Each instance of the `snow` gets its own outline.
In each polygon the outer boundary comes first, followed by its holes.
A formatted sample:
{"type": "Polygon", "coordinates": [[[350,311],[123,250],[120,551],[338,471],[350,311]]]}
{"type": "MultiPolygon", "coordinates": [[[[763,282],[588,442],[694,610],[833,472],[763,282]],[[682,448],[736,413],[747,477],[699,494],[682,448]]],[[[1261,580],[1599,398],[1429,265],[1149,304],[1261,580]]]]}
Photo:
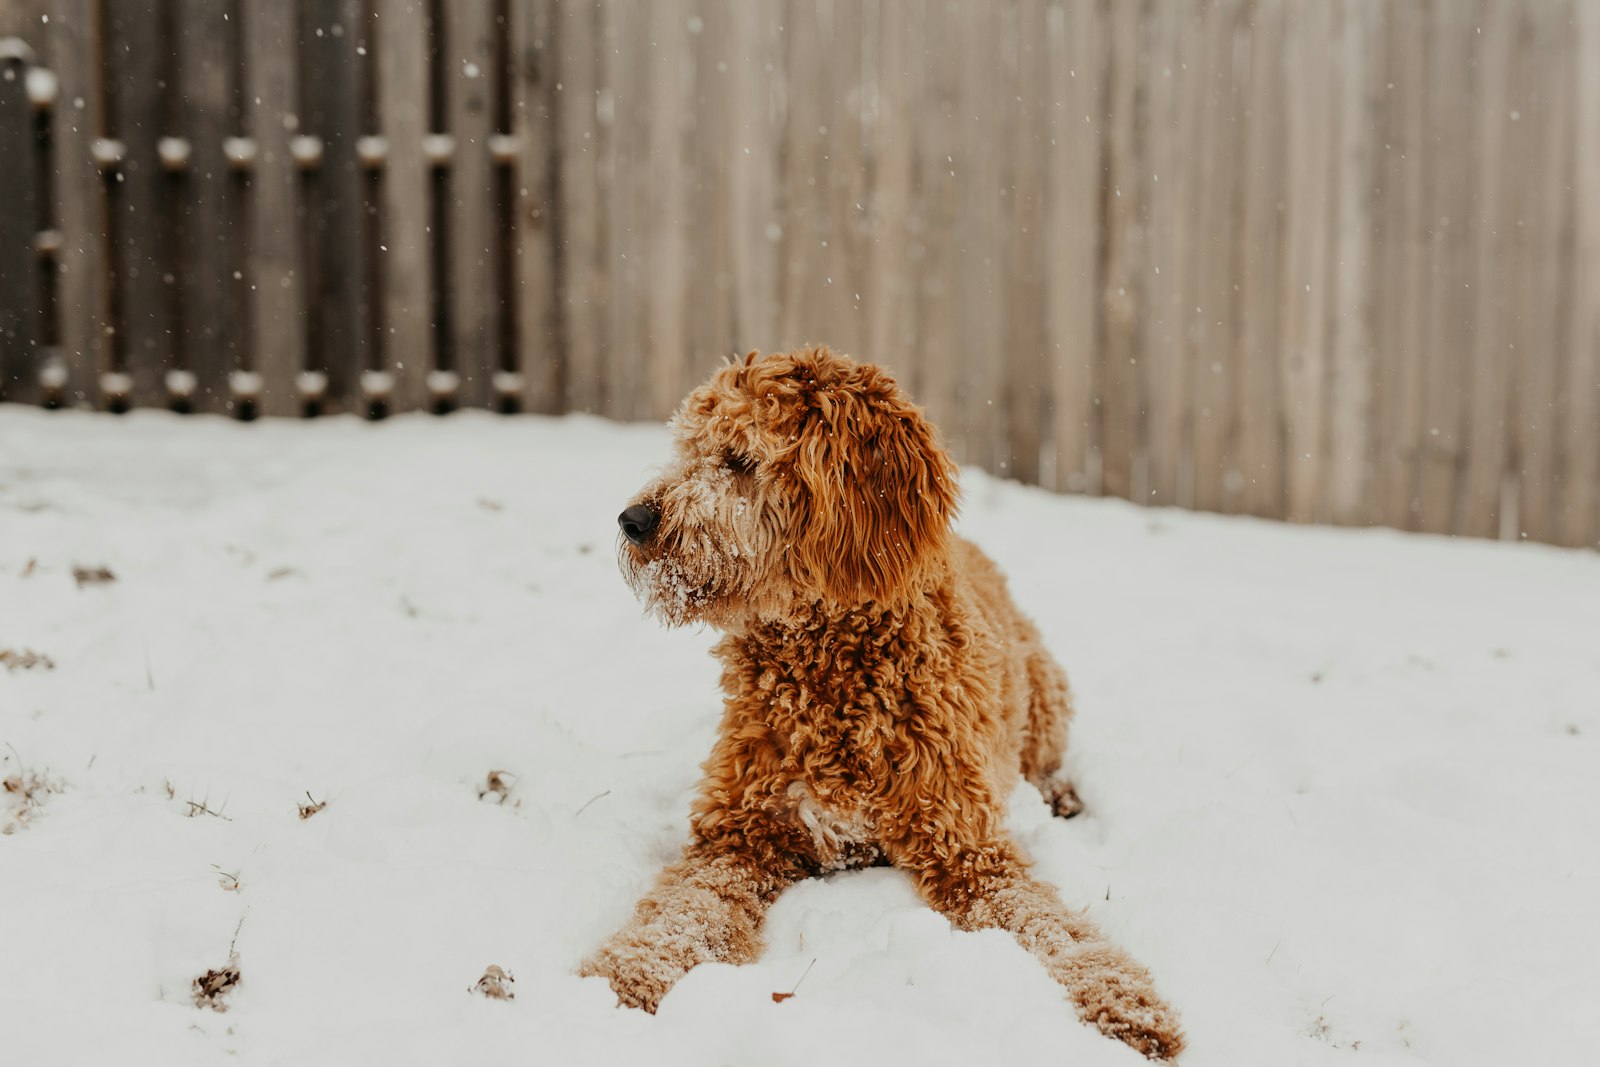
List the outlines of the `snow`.
{"type": "MultiPolygon", "coordinates": [[[[572,977],[577,961],[615,928],[684,835],[688,799],[718,716],[711,632],[663,629],[641,613],[613,561],[614,516],[668,454],[666,430],[577,418],[414,417],[237,424],[210,417],[54,413],[0,406],[0,647],[52,662],[0,670],[0,771],[61,787],[1,796],[0,1034],[10,1063],[421,1063],[706,1064],[1143,1062],[1079,1023],[1040,968],[1002,932],[954,933],[892,869],[842,873],[793,888],[773,908],[759,964],[696,969],[652,1017],[617,1008],[603,982],[572,977]],[[221,1013],[194,1005],[192,981],[227,964],[233,943],[241,974],[221,1013]],[[514,975],[511,1001],[471,992],[492,964],[514,975]],[[77,585],[73,566],[110,568],[115,581],[77,585]]],[[[1593,1063],[1584,1028],[1600,985],[1600,555],[1527,545],[1462,542],[1383,531],[1312,529],[1051,495],[967,472],[963,529],[996,556],[1073,679],[1079,702],[1071,759],[1087,813],[1056,821],[1027,786],[1014,797],[1011,823],[1042,874],[1148,966],[1186,1021],[1190,1065],[1593,1063]]]]}

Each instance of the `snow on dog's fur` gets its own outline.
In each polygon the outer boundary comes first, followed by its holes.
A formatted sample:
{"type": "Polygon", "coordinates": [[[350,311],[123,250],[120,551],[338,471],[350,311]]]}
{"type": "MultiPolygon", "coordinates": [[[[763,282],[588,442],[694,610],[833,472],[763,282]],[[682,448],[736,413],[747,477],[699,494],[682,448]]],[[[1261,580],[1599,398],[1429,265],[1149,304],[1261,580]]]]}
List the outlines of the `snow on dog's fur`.
{"type": "Polygon", "coordinates": [[[955,468],[922,414],[882,369],[817,349],[733,361],[690,395],[675,420],[676,458],[623,512],[619,560],[626,579],[650,611],[669,624],[708,623],[720,629],[725,712],[691,816],[691,837],[681,859],[664,870],[630,922],[583,964],[582,973],[606,976],[622,1002],[653,1011],[676,980],[701,961],[747,962],[759,952],[762,915],[785,886],[828,870],[886,861],[909,872],[925,900],[963,929],[1008,929],[1064,988],[1082,1018],[1153,1058],[1172,1058],[1184,1044],[1174,1012],[1156,995],[1148,972],[1027,871],[1027,859],[1003,828],[1004,802],[1021,774],[1036,785],[1061,815],[1075,814],[1078,801],[1059,771],[1071,709],[1064,676],[1006,590],[1004,579],[979,549],[948,532],[958,498],[955,468]]]}

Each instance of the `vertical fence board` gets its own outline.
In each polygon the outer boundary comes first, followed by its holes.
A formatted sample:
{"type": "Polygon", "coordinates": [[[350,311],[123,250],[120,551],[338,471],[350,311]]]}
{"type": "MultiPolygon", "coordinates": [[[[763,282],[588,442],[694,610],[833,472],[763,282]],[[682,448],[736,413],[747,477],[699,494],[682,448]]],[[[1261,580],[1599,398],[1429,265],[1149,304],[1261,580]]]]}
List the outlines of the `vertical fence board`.
{"type": "Polygon", "coordinates": [[[33,110],[27,96],[26,81],[32,62],[25,50],[9,49],[0,52],[0,143],[8,147],[0,158],[0,203],[8,209],[0,213],[0,399],[36,404],[41,398],[39,370],[41,336],[39,276],[34,248],[35,221],[41,200],[33,125],[33,110]]]}
{"type": "Polygon", "coordinates": [[[729,57],[747,45],[735,37],[730,0],[696,0],[688,17],[692,34],[692,78],[684,90],[692,108],[693,124],[685,151],[689,167],[684,224],[680,238],[687,246],[688,272],[683,324],[686,361],[678,380],[664,382],[659,402],[668,413],[678,405],[684,381],[700,381],[735,350],[734,327],[733,232],[728,207],[736,140],[729,83],[733,77],[729,57]]]}
{"type": "Polygon", "coordinates": [[[1600,188],[1600,58],[1600,6],[1580,3],[1575,10],[1578,56],[1576,76],[1574,156],[1574,254],[1568,315],[1565,378],[1561,425],[1565,459],[1563,496],[1557,538],[1563,545],[1600,547],[1600,300],[1594,296],[1600,293],[1600,199],[1592,194],[1600,188]]]}
{"type": "Polygon", "coordinates": [[[727,85],[732,124],[728,181],[732,236],[734,347],[739,351],[766,350],[779,344],[778,323],[779,242],[783,229],[777,201],[779,177],[776,147],[781,130],[775,118],[782,76],[781,0],[738,0],[729,6],[730,36],[740,44],[729,52],[727,85]]]}
{"type": "Polygon", "coordinates": [[[40,201],[32,109],[27,97],[26,80],[32,64],[29,52],[9,47],[0,53],[0,143],[9,146],[0,160],[0,202],[8,209],[0,214],[0,399],[36,404],[42,397],[39,379],[41,333],[39,279],[34,248],[35,224],[40,201]]]}
{"type": "MultiPolygon", "coordinates": [[[[829,216],[818,205],[818,186],[827,180],[824,145],[818,131],[825,122],[821,108],[822,95],[813,84],[789,79],[781,156],[782,205],[780,333],[783,348],[813,341],[810,318],[819,304],[811,294],[818,283],[813,276],[827,266],[825,258],[829,216]]],[[[792,72],[818,71],[825,59],[817,18],[788,19],[784,66],[792,72]]]]}
{"type": "Polygon", "coordinates": [[[174,219],[180,234],[177,270],[181,314],[173,358],[198,376],[192,404],[196,410],[222,412],[232,406],[227,375],[237,368],[240,348],[235,290],[230,281],[232,266],[232,177],[223,154],[223,140],[232,131],[228,113],[233,101],[229,83],[230,69],[227,43],[229,6],[214,0],[175,0],[179,117],[175,132],[187,140],[191,150],[174,219]]]}
{"type": "Polygon", "coordinates": [[[1380,226],[1386,238],[1377,291],[1381,302],[1377,348],[1382,354],[1377,379],[1377,441],[1374,509],[1384,523],[1409,528],[1415,523],[1417,448],[1421,418],[1421,397],[1426,298],[1425,280],[1428,218],[1432,211],[1426,200],[1426,89],[1429,55],[1427,46],[1427,10],[1419,5],[1391,5],[1387,10],[1389,19],[1384,74],[1386,127],[1379,185],[1380,226]]]}
{"type": "Polygon", "coordinates": [[[610,292],[618,295],[604,305],[602,317],[604,373],[603,411],[614,418],[646,418],[650,382],[643,337],[649,321],[650,277],[647,206],[655,176],[651,171],[650,102],[647,86],[651,28],[648,19],[631,17],[625,4],[611,2],[601,7],[598,114],[608,135],[600,154],[605,206],[605,257],[602,264],[610,292]]]}
{"type": "Polygon", "coordinates": [[[357,43],[364,24],[359,0],[306,0],[306,23],[301,27],[306,67],[302,87],[302,130],[321,138],[322,156],[311,187],[317,209],[307,213],[315,245],[315,283],[307,287],[309,302],[315,307],[309,362],[328,375],[328,409],[361,409],[359,377],[369,367],[370,330],[365,258],[368,229],[364,178],[357,154],[357,141],[362,134],[357,43]]]}
{"type": "Polygon", "coordinates": [[[301,410],[293,381],[304,363],[306,295],[300,225],[297,218],[298,174],[290,152],[290,138],[298,127],[298,82],[294,56],[298,32],[294,7],[274,0],[241,0],[244,40],[250,43],[244,55],[244,80],[248,130],[256,145],[256,156],[250,180],[249,213],[251,264],[250,365],[263,378],[259,409],[266,415],[291,415],[301,410]]]}
{"type": "Polygon", "coordinates": [[[1137,362],[1142,343],[1144,251],[1142,193],[1145,182],[1140,128],[1141,38],[1141,9],[1139,4],[1113,3],[1110,7],[1110,30],[1104,206],[1106,233],[1100,290],[1104,306],[1101,360],[1097,377],[1098,439],[1101,456],[1101,493],[1126,497],[1132,493],[1133,466],[1141,432],[1142,416],[1137,362]]]}
{"type": "Polygon", "coordinates": [[[98,397],[98,374],[107,368],[106,329],[111,323],[106,265],[106,221],[103,179],[91,153],[94,141],[104,132],[104,95],[100,24],[94,0],[54,0],[50,8],[53,61],[60,92],[52,114],[56,183],[56,218],[64,239],[58,258],[58,299],[59,333],[66,374],[64,403],[93,403],[98,397]]]}
{"type": "Polygon", "coordinates": [[[1017,67],[1015,155],[1011,185],[1010,248],[1002,284],[1005,301],[1003,346],[996,359],[1003,369],[1004,407],[1007,417],[1005,452],[1008,476],[1037,484],[1047,410],[1044,318],[1037,313],[1044,297],[1043,196],[1043,164],[1048,152],[1045,117],[1051,114],[1046,90],[1045,7],[1043,0],[1022,0],[1014,43],[1017,67]]]}
{"type": "Polygon", "coordinates": [[[1014,107],[1014,96],[1006,91],[1009,79],[1003,69],[1000,25],[984,26],[985,10],[969,6],[957,10],[959,31],[963,40],[957,134],[948,154],[953,158],[959,205],[955,236],[958,252],[956,278],[961,292],[960,345],[955,429],[962,439],[964,460],[1002,474],[997,403],[998,377],[1002,343],[1001,258],[1003,254],[1001,202],[1002,153],[1006,142],[1006,117],[1014,107]]]}
{"type": "MultiPolygon", "coordinates": [[[[691,161],[687,151],[688,130],[712,119],[694,106],[694,39],[704,33],[704,19],[694,23],[700,33],[690,32],[691,6],[683,0],[662,0],[651,5],[646,34],[636,61],[643,75],[637,109],[646,122],[639,134],[648,154],[632,176],[641,272],[646,279],[636,341],[639,350],[629,358],[642,371],[635,414],[663,419],[680,401],[690,362],[686,313],[691,291],[690,276],[694,271],[693,250],[688,237],[692,166],[713,167],[713,160],[691,161]]],[[[698,313],[710,311],[701,304],[698,313]]]]}
{"type": "MultiPolygon", "coordinates": [[[[559,192],[563,212],[557,224],[560,237],[560,305],[566,350],[565,409],[593,413],[602,409],[604,393],[604,310],[607,302],[606,283],[608,237],[604,186],[610,179],[601,162],[609,138],[599,119],[601,104],[599,51],[601,46],[598,4],[560,1],[554,9],[554,29],[559,192]]],[[[606,105],[609,120],[612,99],[608,94],[606,105]]]]}
{"type": "Polygon", "coordinates": [[[1185,279],[1191,287],[1190,372],[1193,385],[1193,505],[1208,510],[1236,510],[1242,479],[1234,469],[1238,359],[1234,335],[1233,258],[1237,252],[1236,175],[1240,134],[1235,74],[1237,26],[1241,4],[1225,0],[1207,12],[1198,63],[1198,77],[1190,90],[1198,96],[1198,114],[1190,131],[1196,139],[1195,156],[1201,160],[1193,218],[1197,238],[1191,245],[1191,263],[1185,279]]]}
{"type": "Polygon", "coordinates": [[[556,230],[559,211],[555,175],[558,164],[556,112],[554,12],[552,0],[510,5],[511,26],[513,131],[518,143],[514,231],[517,254],[517,368],[525,383],[524,410],[550,414],[562,411],[562,356],[557,283],[556,230]]]}
{"type": "Polygon", "coordinates": [[[1338,97],[1328,47],[1331,35],[1331,7],[1314,0],[1294,0],[1287,8],[1285,63],[1293,75],[1284,81],[1287,102],[1288,204],[1283,280],[1284,332],[1281,378],[1284,390],[1287,515],[1292,521],[1309,522],[1319,518],[1325,454],[1323,441],[1326,386],[1331,204],[1328,170],[1335,163],[1332,102],[1338,97]]]}
{"type": "Polygon", "coordinates": [[[1518,471],[1518,536],[1547,541],[1555,534],[1557,455],[1556,404],[1561,386],[1559,348],[1563,279],[1570,273],[1566,258],[1568,158],[1573,135],[1569,91],[1571,64],[1570,5],[1556,0],[1524,0],[1510,107],[1517,109],[1511,157],[1517,163],[1518,283],[1514,357],[1517,369],[1517,406],[1511,414],[1518,471]]]}
{"type": "Polygon", "coordinates": [[[442,65],[446,96],[445,115],[455,148],[447,181],[451,203],[448,243],[448,278],[443,280],[449,299],[453,368],[461,377],[461,403],[475,407],[487,406],[500,351],[495,300],[496,244],[502,239],[495,215],[495,188],[488,141],[493,129],[494,53],[491,35],[495,32],[488,0],[454,0],[441,6],[444,22],[442,65]]]}
{"type": "Polygon", "coordinates": [[[1144,143],[1149,181],[1144,193],[1147,256],[1141,281],[1144,293],[1144,329],[1140,360],[1147,408],[1147,430],[1143,485],[1137,499],[1142,503],[1168,505],[1177,504],[1184,456],[1187,450],[1188,379],[1184,371],[1184,315],[1183,269],[1187,257],[1185,245],[1192,232],[1185,208],[1186,179],[1191,173],[1184,155],[1181,84],[1187,59],[1185,10],[1181,0],[1159,0],[1151,6],[1145,24],[1147,94],[1144,143]]]}
{"type": "Polygon", "coordinates": [[[909,262],[911,213],[915,162],[913,57],[905,3],[882,0],[868,7],[876,29],[875,80],[871,87],[871,105],[874,111],[873,199],[866,256],[866,349],[861,355],[890,366],[910,384],[910,371],[915,362],[913,347],[915,335],[914,273],[909,262]]]}
{"type": "Polygon", "coordinates": [[[1284,342],[1281,279],[1284,268],[1284,221],[1287,193],[1284,30],[1285,12],[1283,0],[1262,0],[1254,6],[1247,91],[1248,106],[1244,171],[1241,175],[1242,221],[1240,268],[1239,398],[1242,412],[1237,449],[1238,468],[1241,478],[1240,509],[1250,514],[1272,516],[1284,515],[1286,502],[1282,372],[1280,357],[1284,342]]]}
{"type": "Polygon", "coordinates": [[[1338,7],[1342,88],[1339,100],[1336,184],[1337,217],[1333,247],[1333,335],[1330,345],[1327,482],[1325,516],[1333,522],[1350,525],[1364,523],[1373,478],[1371,437],[1373,345],[1371,333],[1373,248],[1372,177],[1375,156],[1371,124],[1378,105],[1370,72],[1379,54],[1377,28],[1378,0],[1347,0],[1338,7]]]}
{"type": "MultiPolygon", "coordinates": [[[[1497,537],[1509,516],[1502,514],[1502,494],[1507,458],[1507,395],[1511,385],[1512,366],[1508,352],[1511,273],[1505,266],[1515,225],[1512,186],[1520,179],[1504,172],[1510,123],[1507,105],[1516,16],[1510,0],[1487,0],[1483,21],[1485,31],[1478,63],[1481,91],[1475,118],[1479,123],[1479,152],[1474,162],[1480,175],[1474,257],[1475,325],[1471,372],[1471,402],[1463,522],[1458,532],[1487,537],[1497,537]]],[[[1382,521],[1393,522],[1394,518],[1385,513],[1382,521]]]]}
{"type": "MultiPolygon", "coordinates": [[[[1461,435],[1466,400],[1466,380],[1450,372],[1453,362],[1471,345],[1472,245],[1474,230],[1474,168],[1453,163],[1429,168],[1429,235],[1426,286],[1426,336],[1431,340],[1419,354],[1424,366],[1422,417],[1419,425],[1416,529],[1447,534],[1454,530],[1462,464],[1461,435]]],[[[1477,26],[1476,12],[1459,5],[1437,5],[1429,43],[1427,151],[1440,160],[1471,160],[1475,151],[1473,112],[1476,102],[1472,62],[1477,26]]]]}
{"type": "Polygon", "coordinates": [[[381,226],[379,267],[382,281],[383,365],[395,378],[392,408],[404,411],[423,409],[428,403],[426,379],[434,364],[431,308],[430,167],[424,155],[424,138],[429,132],[428,10],[424,0],[404,0],[382,6],[375,21],[376,60],[379,124],[389,150],[381,180],[381,226]]]}
{"type": "MultiPolygon", "coordinates": [[[[954,233],[959,212],[953,155],[961,106],[959,74],[960,32],[948,7],[926,8],[919,25],[921,64],[921,84],[917,92],[916,190],[910,260],[917,271],[918,366],[914,374],[914,392],[935,422],[949,434],[958,430],[956,385],[959,361],[966,357],[960,339],[958,253],[954,233]]],[[[947,440],[958,456],[962,442],[947,440]]]]}
{"type": "Polygon", "coordinates": [[[826,73],[821,85],[805,86],[808,91],[822,90],[828,102],[821,108],[826,158],[821,173],[817,175],[820,195],[817,207],[829,221],[826,249],[821,250],[822,285],[814,290],[819,303],[809,311],[807,329],[815,340],[830,340],[837,348],[867,360],[863,290],[869,290],[874,280],[865,276],[865,224],[873,199],[865,171],[864,140],[872,135],[873,123],[865,108],[864,88],[870,64],[877,62],[866,42],[862,5],[855,0],[834,3],[828,18],[829,32],[824,48],[826,73]]]}
{"type": "Polygon", "coordinates": [[[1061,115],[1052,139],[1045,220],[1046,248],[1046,331],[1051,340],[1054,487],[1083,492],[1094,483],[1091,425],[1093,406],[1093,374],[1102,301],[1096,291],[1098,248],[1101,235],[1103,112],[1104,15],[1098,5],[1069,3],[1053,5],[1047,12],[1048,66],[1051,104],[1061,115]]]}
{"type": "Polygon", "coordinates": [[[170,227],[167,206],[167,180],[158,161],[157,142],[162,132],[164,70],[161,26],[154,0],[106,0],[110,89],[108,93],[113,129],[126,150],[119,170],[113,175],[111,232],[116,236],[115,272],[120,368],[132,376],[128,400],[136,406],[164,406],[167,399],[161,375],[169,360],[172,338],[169,293],[163,278],[168,268],[162,242],[170,227]]]}

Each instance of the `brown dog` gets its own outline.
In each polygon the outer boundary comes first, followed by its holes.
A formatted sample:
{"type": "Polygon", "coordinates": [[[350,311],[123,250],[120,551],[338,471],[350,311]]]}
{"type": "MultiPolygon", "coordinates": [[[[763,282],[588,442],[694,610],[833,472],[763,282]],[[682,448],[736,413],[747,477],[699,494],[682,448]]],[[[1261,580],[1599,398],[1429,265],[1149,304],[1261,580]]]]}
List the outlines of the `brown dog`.
{"type": "Polygon", "coordinates": [[[1147,971],[1061,903],[1054,888],[1029,876],[1023,853],[1002,828],[1006,798],[1022,774],[1065,816],[1078,811],[1077,799],[1059,771],[1071,709],[1065,678],[987,557],[948,530],[957,505],[957,473],[926,419],[884,371],[818,348],[762,358],[754,353],[719,370],[689,397],[674,420],[677,459],[621,513],[621,570],[648,608],[668,624],[709,623],[725,632],[714,652],[723,663],[724,714],[691,817],[691,839],[681,860],[665,869],[628,924],[582,965],[581,974],[606,976],[623,1003],[653,1011],[676,980],[701,961],[748,962],[758,955],[763,914],[785,886],[822,872],[885,861],[908,872],[926,901],[963,929],[1003,927],[1037,957],[1089,1022],[1153,1058],[1173,1057],[1184,1043],[1173,1011],[1156,995],[1147,971]]]}

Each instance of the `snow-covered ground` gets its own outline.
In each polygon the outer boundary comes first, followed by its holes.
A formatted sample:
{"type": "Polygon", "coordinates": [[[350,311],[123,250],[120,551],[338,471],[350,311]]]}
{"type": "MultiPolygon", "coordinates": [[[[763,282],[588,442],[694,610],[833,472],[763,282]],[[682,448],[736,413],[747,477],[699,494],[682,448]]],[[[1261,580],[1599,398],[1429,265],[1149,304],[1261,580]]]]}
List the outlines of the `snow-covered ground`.
{"type": "MultiPolygon", "coordinates": [[[[758,965],[695,970],[651,1017],[616,1007],[603,981],[573,978],[576,961],[616,927],[684,834],[688,798],[718,714],[709,632],[663,630],[639,611],[613,565],[614,516],[667,446],[660,428],[474,415],[242,425],[206,417],[109,416],[0,407],[0,656],[0,778],[0,961],[0,1054],[8,1064],[497,1064],[1138,1063],[1138,1056],[1082,1027],[1044,972],[1003,933],[955,933],[890,869],[848,873],[796,887],[775,905],[758,965]],[[193,980],[226,964],[233,945],[240,973],[221,1014],[195,1004],[193,980]],[[491,963],[514,975],[512,1001],[469,992],[491,963]]],[[[1187,1022],[1190,1065],[1591,1063],[1600,969],[1600,555],[1547,548],[1288,526],[1054,496],[967,472],[964,528],[998,559],[1074,680],[1080,705],[1071,760],[1089,813],[1055,821],[1025,786],[1010,821],[1044,876],[1147,964],[1187,1022]]]]}

